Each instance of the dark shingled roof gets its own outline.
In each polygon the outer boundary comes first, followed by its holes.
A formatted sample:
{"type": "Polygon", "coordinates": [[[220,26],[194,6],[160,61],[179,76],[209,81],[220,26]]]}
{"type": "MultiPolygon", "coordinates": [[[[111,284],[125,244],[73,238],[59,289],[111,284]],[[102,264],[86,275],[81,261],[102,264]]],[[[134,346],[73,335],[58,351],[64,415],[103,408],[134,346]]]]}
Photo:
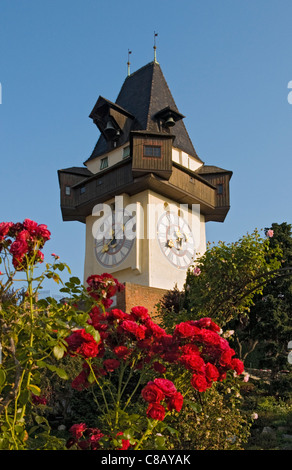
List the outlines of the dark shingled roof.
{"type": "Polygon", "coordinates": [[[76,175],[87,176],[91,176],[94,174],[86,168],[84,167],[70,167],[65,169],[59,170],[65,173],[76,174],[76,175]]]}
{"type": "MultiPolygon", "coordinates": [[[[124,82],[116,100],[116,104],[133,115],[135,119],[132,130],[137,130],[153,132],[161,132],[158,126],[158,121],[154,118],[155,114],[163,109],[169,107],[178,113],[178,110],[167,83],[165,79],[159,64],[154,61],[149,63],[127,77],[124,82]]],[[[171,128],[171,134],[175,137],[173,143],[174,147],[178,148],[193,156],[199,158],[194,148],[182,119],[176,122],[175,126],[171,128]]],[[[99,139],[88,161],[106,152],[107,148],[106,140],[102,134],[99,139]]]]}
{"type": "Polygon", "coordinates": [[[208,165],[202,165],[197,171],[196,169],[196,173],[204,174],[208,174],[229,173],[233,173],[229,170],[227,170],[216,166],[208,165]]]}

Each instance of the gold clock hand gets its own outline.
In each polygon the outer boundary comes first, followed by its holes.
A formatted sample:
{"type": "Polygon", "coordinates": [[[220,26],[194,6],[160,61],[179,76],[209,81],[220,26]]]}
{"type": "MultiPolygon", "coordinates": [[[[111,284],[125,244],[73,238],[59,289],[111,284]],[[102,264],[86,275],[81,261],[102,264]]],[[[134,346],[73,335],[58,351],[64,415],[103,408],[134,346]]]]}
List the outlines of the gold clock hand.
{"type": "Polygon", "coordinates": [[[108,251],[109,249],[109,244],[105,244],[102,249],[102,251],[101,249],[102,253],[104,253],[108,251]]]}

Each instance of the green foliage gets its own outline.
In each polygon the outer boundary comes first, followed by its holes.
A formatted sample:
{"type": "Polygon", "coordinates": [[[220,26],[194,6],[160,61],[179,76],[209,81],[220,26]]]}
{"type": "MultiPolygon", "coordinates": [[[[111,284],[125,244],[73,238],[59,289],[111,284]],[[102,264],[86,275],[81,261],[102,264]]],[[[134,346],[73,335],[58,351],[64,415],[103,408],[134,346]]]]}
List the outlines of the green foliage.
{"type": "MultiPolygon", "coordinates": [[[[67,348],[65,340],[73,326],[83,326],[86,320],[72,305],[75,293],[67,303],[59,303],[53,298],[38,300],[38,294],[45,279],[51,279],[58,283],[62,283],[59,272],[67,269],[70,274],[70,269],[65,263],[57,262],[58,257],[54,256],[54,262],[46,264],[42,274],[37,274],[38,263],[42,261],[40,250],[49,237],[49,233],[46,228],[26,219],[27,229],[21,224],[1,224],[0,237],[1,265],[5,267],[6,280],[0,281],[0,336],[1,352],[0,375],[0,428],[1,432],[0,449],[17,450],[26,449],[37,446],[41,448],[59,448],[63,446],[62,440],[58,443],[54,436],[51,436],[49,424],[42,415],[42,408],[45,402],[43,395],[42,385],[44,370],[48,370],[52,375],[52,380],[57,377],[67,380],[67,372],[55,362],[63,356],[67,348]],[[26,284],[26,288],[19,292],[13,290],[13,282],[17,281],[26,284]],[[10,231],[3,232],[6,226],[10,231]],[[12,253],[14,262],[10,262],[12,253]],[[16,248],[23,251],[16,253],[16,248]],[[9,238],[4,238],[8,234],[9,238]]],[[[76,277],[69,282],[77,284],[76,277]]],[[[80,299],[81,291],[80,286],[78,292],[80,299]]]]}
{"type": "Polygon", "coordinates": [[[239,388],[231,377],[224,383],[218,383],[213,387],[199,396],[195,393],[190,395],[181,413],[179,420],[174,419],[172,425],[178,430],[177,435],[172,438],[174,448],[194,450],[242,450],[249,437],[249,432],[252,422],[250,415],[241,411],[241,405],[242,399],[239,388]]]}
{"type": "Polygon", "coordinates": [[[269,238],[261,236],[256,229],[252,234],[247,234],[234,243],[219,242],[217,246],[209,246],[203,256],[200,257],[196,265],[202,271],[198,276],[194,275],[192,268],[188,272],[185,285],[185,292],[184,309],[194,318],[207,316],[218,322],[222,327],[229,321],[240,315],[247,315],[253,303],[254,296],[261,293],[265,284],[274,278],[280,267],[281,249],[277,246],[271,247],[269,238]]]}
{"type": "Polygon", "coordinates": [[[273,236],[270,240],[270,245],[269,262],[280,249],[281,253],[281,268],[273,280],[269,283],[265,285],[261,293],[256,295],[248,317],[244,318],[240,317],[229,326],[236,331],[236,343],[242,358],[247,359],[255,367],[272,369],[274,374],[283,369],[288,369],[292,370],[292,366],[288,362],[288,344],[292,337],[292,240],[291,225],[284,223],[282,224],[272,224],[273,236]]]}

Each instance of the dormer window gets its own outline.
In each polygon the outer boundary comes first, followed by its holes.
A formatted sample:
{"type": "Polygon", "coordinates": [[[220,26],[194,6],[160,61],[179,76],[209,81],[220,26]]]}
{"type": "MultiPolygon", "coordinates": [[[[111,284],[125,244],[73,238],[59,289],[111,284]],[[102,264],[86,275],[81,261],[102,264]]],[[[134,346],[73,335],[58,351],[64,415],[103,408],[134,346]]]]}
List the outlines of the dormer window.
{"type": "Polygon", "coordinates": [[[128,157],[129,155],[130,157],[130,146],[126,146],[128,147],[124,147],[123,150],[123,159],[128,157]]]}
{"type": "Polygon", "coordinates": [[[161,158],[161,146],[144,145],[144,150],[143,155],[144,157],[148,157],[161,158]]]}
{"type": "Polygon", "coordinates": [[[102,170],[108,167],[108,157],[104,157],[106,158],[102,158],[100,164],[100,170],[102,170]]]}

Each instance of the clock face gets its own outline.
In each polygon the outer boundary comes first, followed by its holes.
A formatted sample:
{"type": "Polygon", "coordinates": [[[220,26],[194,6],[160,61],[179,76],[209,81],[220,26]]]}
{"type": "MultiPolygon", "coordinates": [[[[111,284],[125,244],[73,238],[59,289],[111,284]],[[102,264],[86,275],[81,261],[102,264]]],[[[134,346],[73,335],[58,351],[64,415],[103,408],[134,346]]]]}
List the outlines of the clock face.
{"type": "Polygon", "coordinates": [[[112,214],[105,219],[103,223],[103,232],[105,235],[101,238],[95,238],[95,255],[99,264],[106,268],[113,268],[121,264],[127,257],[131,250],[134,243],[133,230],[133,226],[131,222],[133,221],[133,216],[124,210],[120,210],[112,214]]]}
{"type": "Polygon", "coordinates": [[[187,222],[181,217],[174,212],[165,211],[158,221],[157,228],[157,239],[160,246],[161,250],[171,264],[180,269],[187,269],[192,262],[195,255],[195,249],[194,245],[195,243],[193,234],[187,222]]]}

